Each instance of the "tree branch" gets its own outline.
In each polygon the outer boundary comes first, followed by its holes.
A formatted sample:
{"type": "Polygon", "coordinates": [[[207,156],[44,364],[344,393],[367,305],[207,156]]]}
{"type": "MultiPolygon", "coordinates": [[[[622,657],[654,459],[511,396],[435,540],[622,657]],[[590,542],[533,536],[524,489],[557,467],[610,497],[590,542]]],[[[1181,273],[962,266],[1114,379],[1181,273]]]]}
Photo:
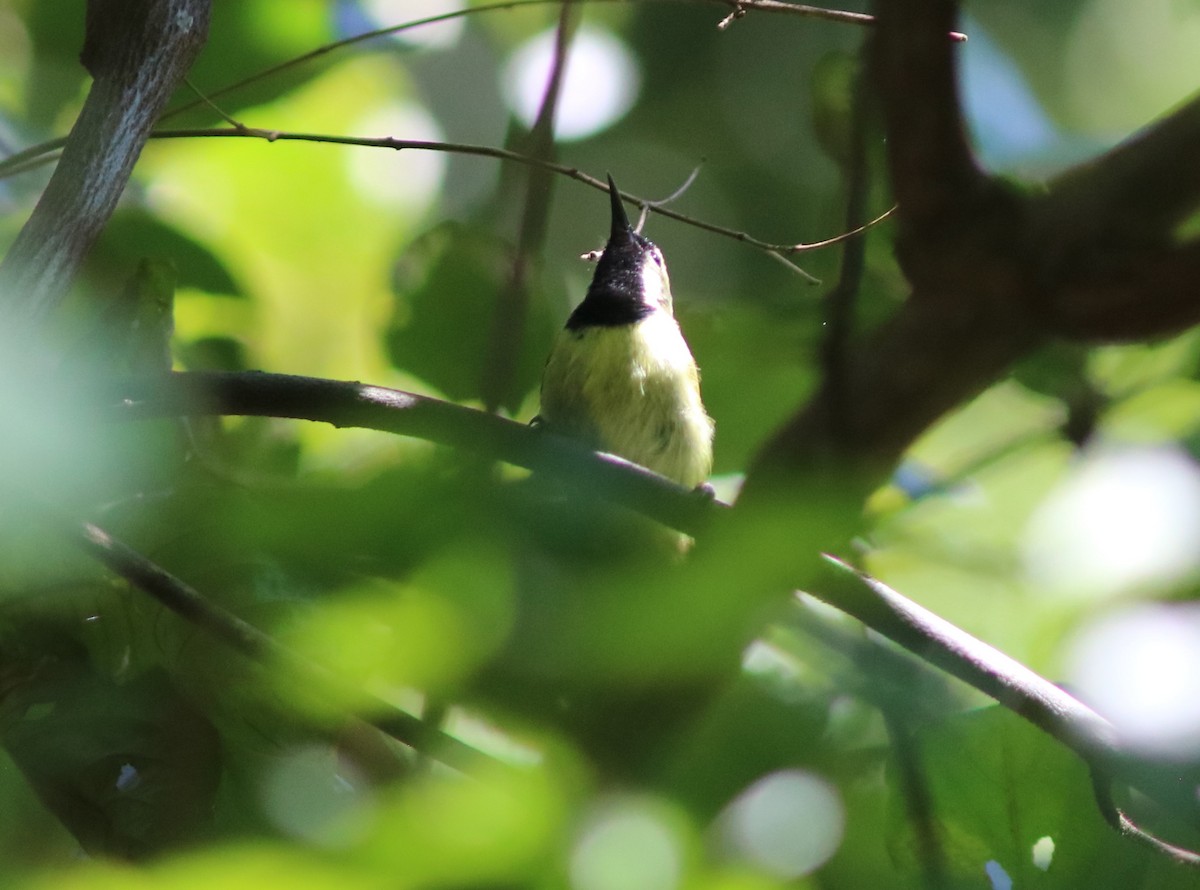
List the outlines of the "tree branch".
{"type": "Polygon", "coordinates": [[[1052,233],[1065,226],[1077,233],[1075,241],[1105,240],[1118,248],[1128,242],[1162,244],[1170,241],[1171,229],[1200,207],[1200,166],[1195,161],[1200,140],[1200,94],[1171,114],[1149,126],[1096,159],[1076,167],[1052,182],[1046,198],[1033,204],[1035,217],[1031,225],[1037,233],[1052,233]]]}
{"type": "Polygon", "coordinates": [[[61,159],[40,200],[0,266],[0,328],[10,332],[31,329],[63,300],[82,260],[111,215],[157,117],[206,41],[211,0],[88,0],[87,31],[82,60],[95,80],[63,151],[61,159]]]}
{"type": "Polygon", "coordinates": [[[858,572],[839,560],[829,559],[833,570],[824,574],[809,593],[857,619],[925,661],[981,691],[1072,750],[1101,775],[1118,777],[1147,794],[1154,801],[1194,826],[1200,819],[1200,807],[1195,795],[1195,765],[1148,761],[1127,751],[1111,723],[1060,688],[1013,659],[910,600],[878,580],[858,572]]]}
{"type": "Polygon", "coordinates": [[[1064,279],[1047,311],[1044,321],[1049,331],[1058,335],[1086,341],[1126,342],[1171,336],[1200,322],[1200,241],[1179,246],[1151,247],[1126,246],[1123,250],[1104,253],[1094,248],[1089,262],[1075,265],[1064,271],[1064,279]]]}
{"type": "Polygon", "coordinates": [[[955,44],[945,37],[956,23],[956,4],[951,0],[890,0],[879,4],[878,27],[872,32],[869,56],[875,89],[882,100],[888,136],[889,158],[895,195],[901,208],[899,216],[901,228],[922,232],[953,224],[965,208],[969,208],[988,181],[971,154],[957,98],[955,44]]]}
{"type": "MultiPolygon", "coordinates": [[[[183,618],[250,659],[287,672],[290,676],[334,700],[343,700],[347,694],[345,684],[328,671],[306,660],[259,629],[219,607],[188,585],[95,525],[85,522],[79,523],[58,517],[50,517],[54,526],[67,538],[117,575],[183,618]]],[[[364,720],[387,734],[457,769],[468,772],[492,760],[488,756],[374,696],[367,696],[372,705],[370,714],[364,720]]],[[[364,692],[353,689],[352,696],[362,698],[364,692]]]]}
{"type": "Polygon", "coordinates": [[[1200,175],[1191,159],[1200,149],[1200,98],[1098,160],[1060,177],[1045,193],[1031,197],[979,169],[969,150],[955,89],[954,48],[943,36],[954,23],[953,0],[891,0],[880,5],[879,26],[872,35],[871,72],[884,108],[892,186],[899,201],[897,255],[912,289],[908,301],[850,354],[840,388],[824,384],[761,451],[748,477],[743,504],[763,493],[783,495],[780,475],[808,478],[820,468],[844,471],[865,494],[883,480],[912,441],[942,415],[992,384],[1017,360],[1050,337],[1065,336],[1088,341],[1134,340],[1175,334],[1200,320],[1200,245],[1175,245],[1170,230],[1198,201],[1200,175]]]}
{"type": "Polygon", "coordinates": [[[160,381],[128,381],[117,384],[113,418],[126,420],[185,415],[245,415],[323,421],[338,427],[358,427],[416,437],[498,458],[514,465],[549,473],[578,489],[614,500],[691,535],[702,533],[714,515],[711,499],[615,456],[593,452],[571,440],[494,415],[425,396],[360,383],[266,373],[177,372],[160,381]]]}

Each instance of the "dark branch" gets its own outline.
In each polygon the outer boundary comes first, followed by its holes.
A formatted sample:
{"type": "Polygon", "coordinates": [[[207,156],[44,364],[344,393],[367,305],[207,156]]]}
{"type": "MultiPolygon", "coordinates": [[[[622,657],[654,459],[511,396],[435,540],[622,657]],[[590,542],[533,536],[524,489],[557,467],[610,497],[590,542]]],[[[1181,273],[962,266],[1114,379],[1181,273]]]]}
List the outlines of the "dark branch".
{"type": "MultiPolygon", "coordinates": [[[[516,372],[525,338],[533,275],[539,262],[549,226],[550,208],[555,180],[546,166],[530,166],[525,173],[525,201],[520,223],[516,249],[508,278],[495,303],[488,339],[481,389],[485,409],[492,413],[513,402],[516,372]]],[[[567,3],[560,9],[553,62],[539,111],[531,131],[515,141],[524,144],[526,156],[552,163],[557,155],[555,144],[555,121],[569,54],[570,45],[582,16],[579,6],[567,3]]]]}
{"type": "Polygon", "coordinates": [[[1200,322],[1200,241],[1184,245],[1140,248],[1134,245],[1107,254],[1096,249],[1090,261],[1062,271],[1065,278],[1049,306],[1045,322],[1049,331],[1058,335],[1086,341],[1135,341],[1174,335],[1200,322]]]}
{"type": "Polygon", "coordinates": [[[871,35],[871,76],[884,108],[892,179],[901,226],[923,231],[951,224],[971,204],[988,180],[972,158],[957,98],[955,44],[946,37],[956,23],[956,4],[951,0],[892,0],[878,4],[878,26],[871,35]]]}
{"type": "Polygon", "coordinates": [[[338,427],[360,427],[415,437],[493,457],[524,468],[547,472],[581,490],[619,502],[684,532],[701,533],[712,517],[711,500],[615,456],[595,453],[570,440],[497,416],[425,396],[358,383],[257,372],[240,373],[188,372],[173,374],[161,381],[129,381],[118,386],[114,418],[131,419],[188,415],[245,415],[322,421],[338,427]]]}
{"type": "MultiPolygon", "coordinates": [[[[264,632],[219,607],[188,585],[95,525],[53,517],[53,524],[69,539],[114,573],[185,619],[252,660],[285,670],[292,677],[320,693],[324,692],[336,701],[345,700],[344,684],[326,670],[315,665],[288,649],[264,632]]],[[[370,696],[372,713],[364,719],[389,735],[455,768],[468,771],[491,761],[484,754],[380,699],[370,696]]],[[[362,692],[355,691],[355,698],[361,698],[362,692]]]]}
{"type": "Polygon", "coordinates": [[[878,580],[859,573],[840,561],[831,560],[833,569],[819,581],[820,590],[811,594],[862,621],[865,625],[918,656],[922,660],[969,684],[1047,733],[1075,753],[1102,775],[1119,777],[1192,826],[1200,820],[1194,780],[1182,774],[1196,772],[1194,767],[1176,763],[1148,761],[1127,751],[1111,723],[1066,692],[1013,659],[910,600],[878,580]]]}
{"type": "Polygon", "coordinates": [[[1094,160],[1073,169],[1052,183],[1048,197],[1035,205],[1035,227],[1049,234],[1064,225],[1078,232],[1077,241],[1105,239],[1116,248],[1127,242],[1163,244],[1169,240],[1172,229],[1200,207],[1200,164],[1195,163],[1200,140],[1200,94],[1167,117],[1161,119],[1094,160]]]}

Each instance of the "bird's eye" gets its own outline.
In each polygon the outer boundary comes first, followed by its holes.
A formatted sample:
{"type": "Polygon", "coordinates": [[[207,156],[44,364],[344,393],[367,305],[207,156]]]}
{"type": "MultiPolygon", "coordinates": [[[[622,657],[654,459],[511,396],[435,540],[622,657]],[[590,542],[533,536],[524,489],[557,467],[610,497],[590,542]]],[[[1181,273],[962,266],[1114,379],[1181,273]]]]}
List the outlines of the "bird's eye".
{"type": "Polygon", "coordinates": [[[651,256],[654,261],[660,268],[664,266],[664,260],[661,253],[658,249],[651,250],[651,256]]]}

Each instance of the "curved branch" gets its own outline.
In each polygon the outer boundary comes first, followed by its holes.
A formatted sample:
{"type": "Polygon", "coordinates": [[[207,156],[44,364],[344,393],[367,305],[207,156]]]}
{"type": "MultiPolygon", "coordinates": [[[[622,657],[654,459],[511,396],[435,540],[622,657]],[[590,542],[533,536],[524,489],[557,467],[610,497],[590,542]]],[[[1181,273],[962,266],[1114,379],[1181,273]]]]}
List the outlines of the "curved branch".
{"type": "Polygon", "coordinates": [[[594,453],[572,440],[504,418],[429,397],[360,383],[259,372],[176,372],[161,381],[130,380],[119,384],[112,417],[125,420],[187,415],[242,415],[299,419],[330,423],[337,427],[358,427],[415,437],[491,456],[521,467],[548,473],[580,490],[613,500],[689,534],[701,533],[714,515],[711,499],[613,455],[594,453]]]}
{"type": "Polygon", "coordinates": [[[807,592],[844,612],[918,656],[922,660],[967,683],[1047,733],[1082,758],[1094,770],[1108,776],[1117,776],[1193,826],[1200,822],[1200,805],[1194,793],[1196,783],[1180,775],[1191,770],[1177,763],[1151,762],[1126,750],[1113,724],[1062,689],[1008,656],[905,597],[878,580],[861,573],[833,557],[828,558],[833,569],[819,580],[820,590],[807,592]]]}
{"type": "Polygon", "coordinates": [[[1102,815],[1107,823],[1120,834],[1141,844],[1154,852],[1167,857],[1178,865],[1193,868],[1200,868],[1200,853],[1171,844],[1157,837],[1139,826],[1118,806],[1113,798],[1111,787],[1111,779],[1093,770],[1092,779],[1094,796],[1102,815]]]}

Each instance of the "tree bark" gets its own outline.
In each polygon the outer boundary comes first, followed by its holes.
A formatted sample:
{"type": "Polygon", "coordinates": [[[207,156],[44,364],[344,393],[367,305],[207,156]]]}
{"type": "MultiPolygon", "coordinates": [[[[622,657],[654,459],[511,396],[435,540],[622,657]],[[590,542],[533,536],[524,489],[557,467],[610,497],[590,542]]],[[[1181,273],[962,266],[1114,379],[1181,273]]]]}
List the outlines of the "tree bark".
{"type": "Polygon", "coordinates": [[[0,265],[0,327],[20,345],[63,300],[86,254],[109,219],[156,120],[198,54],[207,37],[211,0],[88,0],[85,45],[80,59],[93,77],[93,85],[64,148],[58,165],[35,209],[0,265]]]}

